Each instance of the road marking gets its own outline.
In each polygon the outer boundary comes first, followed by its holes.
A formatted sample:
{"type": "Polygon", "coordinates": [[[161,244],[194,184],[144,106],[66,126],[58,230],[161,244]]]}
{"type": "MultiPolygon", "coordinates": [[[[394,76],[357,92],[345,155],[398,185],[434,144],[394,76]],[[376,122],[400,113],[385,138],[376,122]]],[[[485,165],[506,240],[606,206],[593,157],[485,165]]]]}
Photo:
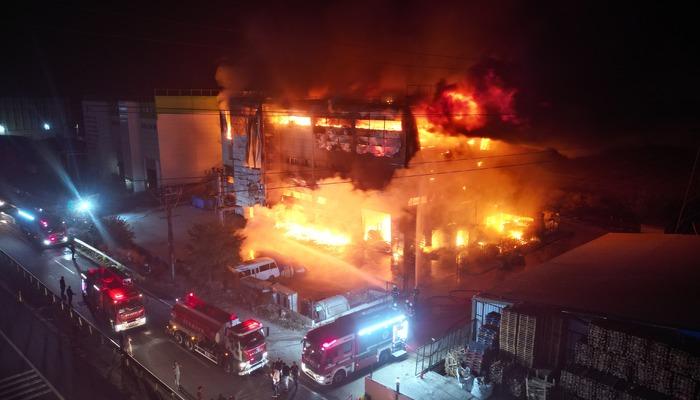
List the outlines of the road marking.
{"type": "Polygon", "coordinates": [[[66,270],[70,273],[75,275],[76,274],[75,271],[74,271],[67,267],[57,259],[52,260],[57,263],[63,267],[66,270]]]}
{"type": "Polygon", "coordinates": [[[33,370],[44,382],[53,393],[61,400],[65,400],[65,399],[40,371],[34,366],[31,362],[16,346],[5,334],[0,328],[0,334],[11,347],[15,350],[33,370]]]}

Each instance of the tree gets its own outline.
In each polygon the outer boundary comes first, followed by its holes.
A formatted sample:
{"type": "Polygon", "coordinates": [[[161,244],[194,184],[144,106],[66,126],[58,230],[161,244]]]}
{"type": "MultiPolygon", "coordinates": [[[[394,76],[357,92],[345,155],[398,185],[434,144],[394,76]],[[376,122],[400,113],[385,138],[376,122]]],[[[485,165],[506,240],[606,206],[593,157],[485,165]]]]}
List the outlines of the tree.
{"type": "Polygon", "coordinates": [[[186,261],[194,273],[195,279],[201,282],[203,277],[206,277],[206,283],[211,285],[214,275],[222,276],[226,272],[226,268],[231,265],[234,265],[240,261],[239,253],[241,244],[244,238],[233,226],[227,225],[223,226],[217,223],[210,223],[208,224],[195,224],[189,229],[190,241],[187,247],[188,251],[188,255],[186,261]]]}
{"type": "Polygon", "coordinates": [[[133,245],[134,233],[131,227],[126,220],[117,216],[110,216],[97,221],[97,223],[92,223],[85,236],[88,242],[96,246],[104,244],[111,246],[115,245],[123,248],[127,248],[133,245]]]}

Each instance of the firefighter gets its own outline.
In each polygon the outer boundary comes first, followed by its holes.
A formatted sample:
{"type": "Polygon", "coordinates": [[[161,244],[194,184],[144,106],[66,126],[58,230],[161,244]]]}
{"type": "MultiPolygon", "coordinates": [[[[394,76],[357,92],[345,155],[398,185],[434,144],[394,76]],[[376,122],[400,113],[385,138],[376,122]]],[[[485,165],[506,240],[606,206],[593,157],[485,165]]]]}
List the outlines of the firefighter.
{"type": "Polygon", "coordinates": [[[173,365],[173,369],[175,380],[175,385],[178,391],[179,391],[181,387],[180,384],[180,378],[181,374],[180,365],[177,361],[174,361],[173,365]]]}
{"type": "Polygon", "coordinates": [[[400,292],[397,286],[395,285],[394,284],[391,290],[391,294],[393,302],[392,303],[394,308],[398,307],[400,292]]]}
{"type": "Polygon", "coordinates": [[[293,361],[290,370],[292,379],[296,388],[298,388],[299,371],[299,367],[295,361],[293,361]]]}
{"type": "Polygon", "coordinates": [[[73,241],[70,241],[68,246],[71,252],[71,256],[74,261],[75,259],[75,245],[73,241]]]}
{"type": "Polygon", "coordinates": [[[68,302],[69,307],[72,307],[72,300],[74,293],[69,285],[66,291],[68,302]]]}
{"type": "Polygon", "coordinates": [[[65,294],[66,286],[65,281],[63,276],[61,276],[59,282],[61,299],[63,299],[65,298],[65,294]]]}

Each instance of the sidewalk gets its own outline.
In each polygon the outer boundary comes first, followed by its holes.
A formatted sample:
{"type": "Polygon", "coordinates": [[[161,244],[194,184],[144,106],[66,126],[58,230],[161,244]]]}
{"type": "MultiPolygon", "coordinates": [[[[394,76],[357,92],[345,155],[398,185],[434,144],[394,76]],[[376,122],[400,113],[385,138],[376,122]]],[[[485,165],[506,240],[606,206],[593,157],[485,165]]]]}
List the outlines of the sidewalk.
{"type": "Polygon", "coordinates": [[[400,384],[400,393],[413,399],[450,400],[477,399],[460,387],[454,378],[446,377],[432,371],[425,373],[422,378],[415,376],[416,354],[410,353],[405,359],[388,364],[349,383],[335,390],[334,395],[338,398],[356,398],[364,394],[365,386],[364,377],[368,376],[378,383],[394,391],[398,377],[400,384]]]}

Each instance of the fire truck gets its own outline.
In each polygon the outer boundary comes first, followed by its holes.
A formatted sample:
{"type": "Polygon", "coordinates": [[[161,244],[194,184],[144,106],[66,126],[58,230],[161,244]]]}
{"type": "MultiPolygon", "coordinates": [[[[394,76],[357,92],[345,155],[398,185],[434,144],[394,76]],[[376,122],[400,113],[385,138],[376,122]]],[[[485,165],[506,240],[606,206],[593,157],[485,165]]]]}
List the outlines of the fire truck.
{"type": "Polygon", "coordinates": [[[23,209],[17,208],[15,212],[16,217],[13,219],[21,231],[29,238],[42,245],[44,248],[53,246],[66,245],[70,240],[65,221],[58,217],[48,213],[41,209],[37,209],[30,211],[23,209]]]}
{"type": "Polygon", "coordinates": [[[172,309],[169,323],[166,330],[178,344],[222,367],[227,373],[235,372],[239,375],[246,375],[266,365],[268,360],[267,355],[265,338],[269,333],[269,329],[265,327],[258,321],[251,319],[241,322],[235,314],[231,314],[217,307],[206,303],[192,293],[188,293],[184,299],[177,299],[172,309]]]}
{"type": "Polygon", "coordinates": [[[353,372],[378,363],[383,363],[406,354],[406,342],[408,335],[408,318],[402,311],[387,305],[382,305],[343,316],[332,322],[309,331],[303,339],[302,360],[301,368],[303,372],[316,382],[323,385],[338,384],[353,372]]]}
{"type": "Polygon", "coordinates": [[[100,267],[91,269],[81,274],[81,290],[86,304],[94,310],[102,314],[108,320],[113,331],[119,332],[145,325],[146,321],[145,309],[142,300],[143,295],[134,287],[132,280],[127,274],[114,267],[100,267]]]}

